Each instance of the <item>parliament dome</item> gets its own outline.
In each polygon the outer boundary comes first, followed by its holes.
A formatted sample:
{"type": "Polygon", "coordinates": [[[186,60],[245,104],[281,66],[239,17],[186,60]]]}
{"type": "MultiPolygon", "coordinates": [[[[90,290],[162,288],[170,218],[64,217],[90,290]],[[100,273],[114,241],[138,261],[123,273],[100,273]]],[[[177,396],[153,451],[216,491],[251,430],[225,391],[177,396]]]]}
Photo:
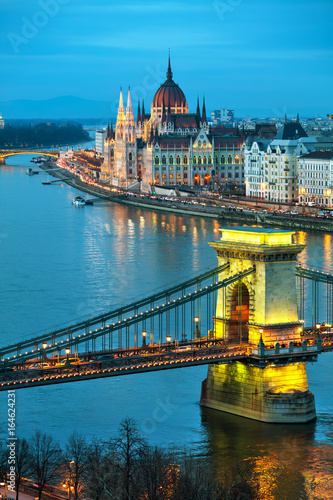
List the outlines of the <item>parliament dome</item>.
{"type": "Polygon", "coordinates": [[[169,60],[169,64],[167,74],[167,79],[160,87],[157,91],[154,97],[152,104],[152,108],[162,108],[164,107],[167,112],[169,105],[171,109],[172,108],[187,108],[187,104],[185,94],[181,89],[173,80],[173,74],[171,68],[170,57],[169,60]]]}

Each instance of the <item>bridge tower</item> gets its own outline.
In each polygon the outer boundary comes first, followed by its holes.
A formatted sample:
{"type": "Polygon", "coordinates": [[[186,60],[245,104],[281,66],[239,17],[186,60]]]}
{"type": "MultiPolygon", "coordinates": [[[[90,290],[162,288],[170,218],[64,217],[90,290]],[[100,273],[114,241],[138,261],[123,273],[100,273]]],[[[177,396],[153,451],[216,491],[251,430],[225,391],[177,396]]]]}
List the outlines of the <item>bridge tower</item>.
{"type": "MultiPolygon", "coordinates": [[[[246,343],[251,348],[275,347],[277,343],[281,346],[301,341],[302,324],[298,318],[295,268],[298,254],[306,247],[295,242],[295,232],[253,227],[231,227],[221,229],[222,239],[209,245],[217,252],[219,266],[228,263],[229,267],[220,276],[221,280],[255,265],[255,272],[240,281],[221,289],[218,294],[215,322],[215,335],[229,343],[246,343]]],[[[308,388],[305,362],[282,364],[278,362],[262,364],[253,362],[244,363],[239,361],[228,364],[209,365],[207,378],[202,384],[201,405],[266,422],[303,423],[316,418],[314,397],[308,388]]]]}

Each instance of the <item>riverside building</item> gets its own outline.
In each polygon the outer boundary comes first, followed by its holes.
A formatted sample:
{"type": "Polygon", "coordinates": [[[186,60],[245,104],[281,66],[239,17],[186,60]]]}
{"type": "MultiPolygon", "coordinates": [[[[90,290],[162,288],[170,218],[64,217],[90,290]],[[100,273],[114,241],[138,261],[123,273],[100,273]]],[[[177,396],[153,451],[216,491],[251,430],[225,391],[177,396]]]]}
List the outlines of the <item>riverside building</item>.
{"type": "MultiPolygon", "coordinates": [[[[139,102],[137,115],[135,120],[129,89],[125,109],[122,89],[120,95],[116,126],[109,125],[104,142],[104,163],[102,169],[102,179],[107,180],[113,185],[129,188],[139,180],[145,185],[191,186],[218,186],[222,185],[241,186],[244,182],[244,152],[246,135],[236,127],[227,128],[222,125],[211,128],[207,118],[205,98],[201,108],[198,100],[195,113],[189,111],[189,106],[183,91],[174,81],[170,58],[165,81],[156,92],[150,107],[150,113],[146,113],[145,102],[139,102]]],[[[101,153],[100,134],[98,149],[101,153]]]]}

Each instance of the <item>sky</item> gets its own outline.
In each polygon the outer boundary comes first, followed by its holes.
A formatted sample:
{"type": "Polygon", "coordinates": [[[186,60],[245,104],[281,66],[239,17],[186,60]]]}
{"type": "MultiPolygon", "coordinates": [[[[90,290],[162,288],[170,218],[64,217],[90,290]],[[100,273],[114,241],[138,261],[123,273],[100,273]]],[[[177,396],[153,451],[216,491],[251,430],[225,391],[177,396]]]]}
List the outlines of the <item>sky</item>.
{"type": "MultiPolygon", "coordinates": [[[[42,100],[70,96],[109,103],[105,115],[115,116],[121,86],[126,89],[131,86],[134,104],[143,97],[148,108],[155,92],[165,79],[168,53],[170,47],[174,79],[184,91],[191,110],[195,111],[197,96],[205,96],[209,111],[223,107],[235,110],[236,116],[252,114],[281,117],[286,113],[293,115],[299,112],[301,116],[333,114],[332,89],[333,63],[333,0],[250,0],[176,1],[125,0],[118,2],[102,0],[0,0],[0,103],[16,100],[42,100]]],[[[79,107],[83,104],[77,99],[73,105],[79,107]]]]}

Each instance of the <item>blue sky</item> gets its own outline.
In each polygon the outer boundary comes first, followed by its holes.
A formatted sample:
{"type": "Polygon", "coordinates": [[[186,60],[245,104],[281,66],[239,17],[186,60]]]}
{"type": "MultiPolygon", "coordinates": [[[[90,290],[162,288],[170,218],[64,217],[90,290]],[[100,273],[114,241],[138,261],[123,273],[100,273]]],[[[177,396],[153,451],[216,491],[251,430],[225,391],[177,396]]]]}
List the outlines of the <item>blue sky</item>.
{"type": "Polygon", "coordinates": [[[1,42],[0,47],[0,101],[19,99],[48,99],[67,95],[112,102],[115,108],[120,86],[133,88],[134,98],[145,97],[147,104],[151,102],[155,91],[165,78],[168,50],[170,46],[175,81],[183,88],[191,109],[195,108],[197,95],[205,94],[209,111],[224,106],[235,110],[238,115],[257,110],[267,115],[276,116],[299,111],[301,115],[333,113],[332,90],[333,56],[333,2],[329,0],[279,0],[237,0],[166,2],[125,0],[117,3],[95,0],[1,0],[0,7],[1,42]]]}

